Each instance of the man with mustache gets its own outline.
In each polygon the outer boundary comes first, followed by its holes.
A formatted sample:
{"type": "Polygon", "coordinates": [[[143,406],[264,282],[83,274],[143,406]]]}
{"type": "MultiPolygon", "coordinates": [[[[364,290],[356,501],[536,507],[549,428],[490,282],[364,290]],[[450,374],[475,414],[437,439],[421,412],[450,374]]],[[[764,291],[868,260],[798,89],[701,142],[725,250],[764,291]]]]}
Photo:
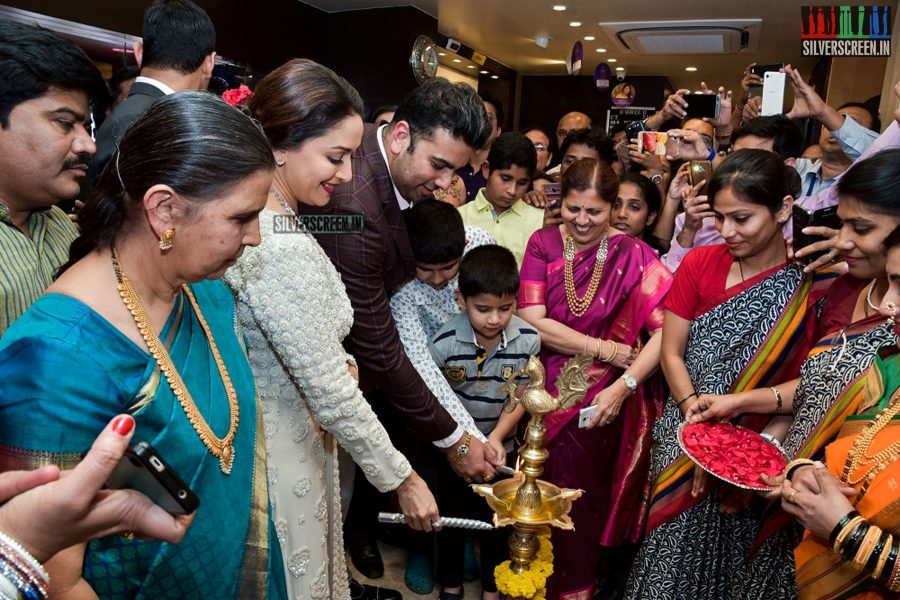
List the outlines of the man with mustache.
{"type": "Polygon", "coordinates": [[[70,245],[79,233],[63,211],[54,205],[77,196],[95,147],[90,134],[92,110],[102,112],[109,94],[102,76],[90,60],[75,44],[48,30],[8,21],[0,21],[0,336],[49,286],[57,269],[67,260],[70,245]]]}

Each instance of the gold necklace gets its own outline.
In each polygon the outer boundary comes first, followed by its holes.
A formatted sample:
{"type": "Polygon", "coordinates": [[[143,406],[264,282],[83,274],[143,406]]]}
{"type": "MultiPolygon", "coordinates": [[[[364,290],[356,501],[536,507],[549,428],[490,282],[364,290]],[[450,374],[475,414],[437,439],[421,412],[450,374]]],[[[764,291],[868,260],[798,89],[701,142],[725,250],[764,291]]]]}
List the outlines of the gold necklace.
{"type": "Polygon", "coordinates": [[[200,412],[175,366],[165,346],[161,341],[151,322],[148,314],[129,279],[122,268],[117,251],[114,247],[112,253],[112,261],[118,282],[118,290],[127,308],[133,317],[142,337],[190,422],[203,443],[212,454],[219,459],[222,472],[229,476],[234,460],[234,449],[233,444],[239,421],[239,407],[237,395],[208,325],[192,292],[186,284],[181,287],[190,302],[207,339],[228,398],[230,422],[228,432],[224,438],[218,438],[214,433],[200,412]]]}
{"type": "Polygon", "coordinates": [[[865,482],[853,503],[854,505],[859,502],[876,476],[900,455],[900,441],[891,444],[873,456],[869,456],[867,451],[878,434],[891,423],[892,419],[900,412],[900,402],[897,401],[900,389],[890,399],[887,406],[878,413],[866,426],[865,430],[857,436],[849,452],[841,478],[842,481],[850,485],[855,485],[861,482],[865,482]],[[850,477],[858,468],[862,468],[863,472],[855,477],[850,477]]]}
{"type": "Polygon", "coordinates": [[[567,303],[572,314],[577,317],[583,316],[587,311],[592,303],[597,290],[607,256],[608,248],[608,235],[604,233],[597,250],[594,268],[588,288],[583,298],[578,298],[574,283],[573,265],[575,254],[574,239],[570,236],[566,237],[564,248],[565,267],[564,272],[564,279],[567,303]]]}
{"type": "Polygon", "coordinates": [[[870,285],[865,298],[866,305],[864,305],[864,315],[867,316],[869,315],[869,309],[878,312],[878,306],[874,305],[872,301],[872,294],[878,279],[873,279],[870,285]]]}

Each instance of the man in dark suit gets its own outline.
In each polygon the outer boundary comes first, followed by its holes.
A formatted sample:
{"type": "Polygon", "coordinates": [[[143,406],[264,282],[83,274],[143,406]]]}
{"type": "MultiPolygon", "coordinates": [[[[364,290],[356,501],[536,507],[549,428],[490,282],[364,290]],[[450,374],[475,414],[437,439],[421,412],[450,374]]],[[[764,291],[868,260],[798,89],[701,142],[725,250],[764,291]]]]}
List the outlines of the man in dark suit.
{"type": "MultiPolygon", "coordinates": [[[[432,196],[436,189],[448,189],[455,170],[466,164],[474,151],[484,146],[492,130],[482,102],[474,90],[462,84],[452,84],[443,79],[433,79],[409,93],[398,108],[392,122],[377,129],[372,125],[366,125],[361,146],[351,155],[353,180],[338,186],[326,208],[306,211],[364,216],[363,232],[343,235],[316,235],[317,239],[339,271],[354,309],[354,325],[344,344],[358,362],[360,387],[404,453],[422,454],[432,444],[446,454],[456,472],[468,481],[494,477],[493,464],[502,464],[479,440],[463,430],[433,396],[405,354],[389,306],[389,296],[414,273],[415,264],[401,211],[413,202],[432,196]]],[[[373,540],[366,540],[364,552],[354,552],[352,525],[348,522],[348,545],[355,563],[366,574],[380,576],[380,557],[362,555],[377,553],[373,540]]],[[[359,505],[355,490],[354,505],[359,505]]]]}
{"type": "Polygon", "coordinates": [[[141,66],[140,76],[136,78],[125,101],[115,107],[96,133],[97,152],[90,164],[89,179],[95,180],[115,152],[118,143],[127,128],[156,100],[168,94],[188,90],[206,90],[214,65],[215,29],[206,12],[189,0],[157,0],[144,14],[142,38],[134,47],[136,60],[141,66]]]}

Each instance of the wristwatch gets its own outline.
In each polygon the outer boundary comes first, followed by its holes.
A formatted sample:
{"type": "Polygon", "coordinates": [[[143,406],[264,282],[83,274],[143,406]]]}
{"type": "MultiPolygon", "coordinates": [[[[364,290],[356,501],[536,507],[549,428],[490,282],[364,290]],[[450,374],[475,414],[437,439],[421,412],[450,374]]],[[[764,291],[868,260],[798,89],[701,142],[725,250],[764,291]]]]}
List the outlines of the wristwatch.
{"type": "Polygon", "coordinates": [[[633,394],[637,389],[638,383],[635,377],[627,373],[626,373],[621,376],[621,379],[626,388],[633,394]]]}
{"type": "Polygon", "coordinates": [[[470,432],[466,432],[462,444],[458,446],[454,454],[451,454],[448,458],[449,462],[454,463],[461,461],[468,454],[469,450],[470,443],[472,438],[472,434],[470,432]]]}

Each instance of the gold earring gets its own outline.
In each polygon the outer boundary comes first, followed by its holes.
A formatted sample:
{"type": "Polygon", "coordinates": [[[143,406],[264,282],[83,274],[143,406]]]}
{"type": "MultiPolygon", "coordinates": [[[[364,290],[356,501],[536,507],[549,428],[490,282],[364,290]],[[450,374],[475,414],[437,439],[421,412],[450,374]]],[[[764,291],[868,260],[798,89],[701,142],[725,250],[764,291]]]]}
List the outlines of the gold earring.
{"type": "Polygon", "coordinates": [[[174,244],[173,240],[175,236],[175,230],[170,228],[165,230],[160,238],[159,243],[159,248],[164,251],[172,248],[174,244]]]}

